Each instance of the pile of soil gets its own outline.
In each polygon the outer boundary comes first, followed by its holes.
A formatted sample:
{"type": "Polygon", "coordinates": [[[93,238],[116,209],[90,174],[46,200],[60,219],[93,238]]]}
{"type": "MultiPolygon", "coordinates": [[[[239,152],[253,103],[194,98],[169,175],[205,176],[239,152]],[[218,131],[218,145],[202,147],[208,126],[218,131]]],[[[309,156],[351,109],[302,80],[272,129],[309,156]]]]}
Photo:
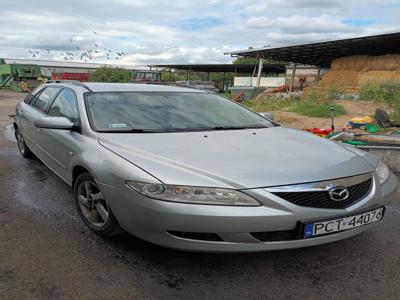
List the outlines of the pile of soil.
{"type": "Polygon", "coordinates": [[[396,81],[400,82],[400,55],[365,56],[353,56],[336,59],[331,63],[331,68],[322,78],[320,85],[323,88],[335,87],[344,92],[357,92],[362,85],[369,83],[391,82],[396,81]]]}

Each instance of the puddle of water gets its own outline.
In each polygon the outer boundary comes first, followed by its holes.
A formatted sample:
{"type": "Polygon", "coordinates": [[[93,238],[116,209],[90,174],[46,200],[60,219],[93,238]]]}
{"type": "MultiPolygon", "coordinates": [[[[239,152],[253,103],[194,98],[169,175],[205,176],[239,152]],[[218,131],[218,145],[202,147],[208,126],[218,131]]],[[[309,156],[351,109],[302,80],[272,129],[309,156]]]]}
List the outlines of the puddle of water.
{"type": "Polygon", "coordinates": [[[14,128],[12,124],[10,124],[6,126],[3,132],[4,137],[9,141],[10,141],[15,143],[16,141],[14,132],[14,128]]]}

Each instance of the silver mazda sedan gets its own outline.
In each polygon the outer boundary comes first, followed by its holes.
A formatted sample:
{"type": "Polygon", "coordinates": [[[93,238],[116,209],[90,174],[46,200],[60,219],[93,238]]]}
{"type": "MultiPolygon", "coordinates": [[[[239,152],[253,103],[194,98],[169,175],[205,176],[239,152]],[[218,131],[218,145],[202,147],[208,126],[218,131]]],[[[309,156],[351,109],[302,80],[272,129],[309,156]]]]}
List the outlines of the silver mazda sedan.
{"type": "Polygon", "coordinates": [[[150,242],[168,247],[197,251],[211,251],[240,252],[284,249],[317,245],[340,240],[363,232],[384,217],[385,207],[397,186],[397,178],[375,156],[348,145],[333,142],[305,132],[283,127],[269,119],[214,93],[195,89],[158,85],[61,82],[55,81],[41,86],[16,107],[15,131],[20,153],[25,157],[36,156],[73,189],[77,209],[82,219],[91,230],[103,236],[111,236],[125,231],[150,242]]]}

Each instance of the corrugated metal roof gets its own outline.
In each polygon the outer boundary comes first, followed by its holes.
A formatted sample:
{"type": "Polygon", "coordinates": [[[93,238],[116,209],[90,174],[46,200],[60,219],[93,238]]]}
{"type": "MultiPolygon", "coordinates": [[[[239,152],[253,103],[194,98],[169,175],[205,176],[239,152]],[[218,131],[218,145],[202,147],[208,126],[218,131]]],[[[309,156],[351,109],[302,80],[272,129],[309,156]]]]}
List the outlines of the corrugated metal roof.
{"type": "MultiPolygon", "coordinates": [[[[150,65],[149,67],[165,68],[169,69],[188,70],[196,72],[231,72],[248,73],[252,73],[256,64],[161,64],[159,65],[150,65]]],[[[263,67],[263,71],[266,72],[277,73],[281,73],[285,72],[285,64],[273,64],[265,63],[263,67]]]]}
{"type": "Polygon", "coordinates": [[[347,56],[358,55],[370,55],[372,56],[390,54],[400,54],[400,32],[375,35],[327,41],[280,47],[276,47],[237,51],[226,53],[232,56],[262,57],[280,61],[305,64],[326,67],[330,66],[333,59],[347,56]]]}
{"type": "Polygon", "coordinates": [[[97,63],[86,63],[78,62],[62,61],[44,60],[22,59],[4,58],[5,64],[23,64],[36,65],[42,67],[51,67],[72,68],[95,69],[105,66],[114,67],[119,67],[131,70],[135,69],[134,67],[126,65],[117,65],[97,63]]]}

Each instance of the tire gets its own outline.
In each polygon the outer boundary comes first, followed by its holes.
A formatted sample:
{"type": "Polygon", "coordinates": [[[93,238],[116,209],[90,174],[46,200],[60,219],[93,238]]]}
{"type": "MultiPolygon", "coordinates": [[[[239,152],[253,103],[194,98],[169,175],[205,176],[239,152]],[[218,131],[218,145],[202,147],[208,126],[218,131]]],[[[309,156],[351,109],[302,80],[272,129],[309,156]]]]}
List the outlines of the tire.
{"type": "Polygon", "coordinates": [[[15,130],[15,135],[17,142],[18,149],[20,154],[25,158],[31,159],[34,158],[34,155],[26,144],[22,135],[18,127],[15,130]]]}
{"type": "Polygon", "coordinates": [[[74,195],[77,209],[80,216],[84,223],[95,233],[101,236],[106,237],[115,236],[124,233],[101,192],[98,187],[93,177],[90,173],[84,172],[75,180],[74,187],[74,195]]]}

